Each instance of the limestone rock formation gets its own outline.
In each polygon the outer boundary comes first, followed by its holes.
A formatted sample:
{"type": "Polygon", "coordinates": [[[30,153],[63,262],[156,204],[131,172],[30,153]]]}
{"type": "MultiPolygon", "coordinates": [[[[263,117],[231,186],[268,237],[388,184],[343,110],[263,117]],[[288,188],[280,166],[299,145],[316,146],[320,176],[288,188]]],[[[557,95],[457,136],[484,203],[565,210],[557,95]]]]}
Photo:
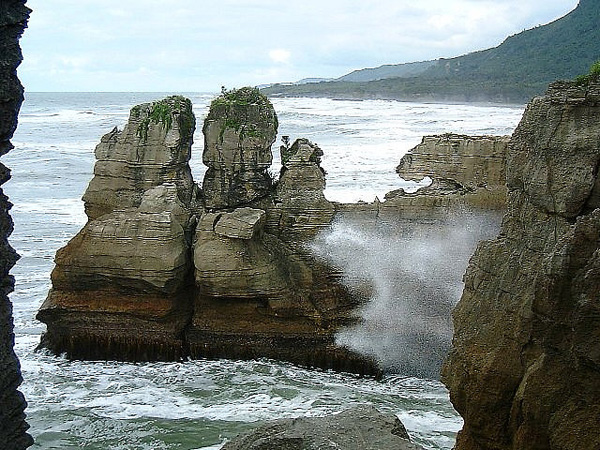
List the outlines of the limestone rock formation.
{"type": "Polygon", "coordinates": [[[194,311],[192,321],[186,333],[191,357],[218,357],[241,358],[268,357],[321,367],[342,369],[362,373],[378,373],[372,362],[335,345],[334,340],[335,331],[342,325],[353,322],[352,310],[358,303],[342,285],[326,278],[327,269],[322,267],[320,273],[304,258],[277,237],[265,231],[265,211],[245,207],[228,212],[206,213],[198,223],[194,247],[195,291],[194,311]]]}
{"type": "Polygon", "coordinates": [[[181,97],[171,97],[161,101],[134,107],[124,132],[114,131],[103,137],[96,151],[98,159],[94,178],[84,196],[89,222],[55,257],[56,266],[52,273],[52,288],[37,317],[49,326],[41,344],[58,353],[66,352],[69,357],[87,359],[107,358],[123,360],[176,359],[184,355],[183,331],[190,319],[192,295],[188,290],[192,284],[191,241],[197,215],[202,213],[188,163],[194,124],[190,101],[181,97]]]}
{"type": "Polygon", "coordinates": [[[295,242],[307,239],[314,236],[317,232],[330,225],[335,211],[334,205],[324,197],[325,181],[325,173],[320,164],[323,153],[321,149],[307,139],[297,139],[290,147],[284,146],[280,147],[282,166],[280,177],[276,188],[273,207],[269,209],[269,230],[286,241],[295,242]]]}
{"type": "Polygon", "coordinates": [[[271,192],[272,182],[268,169],[272,162],[271,146],[275,140],[278,126],[277,117],[272,104],[255,88],[243,88],[226,91],[213,101],[203,126],[204,140],[203,162],[208,168],[205,174],[203,185],[206,208],[216,209],[248,205],[253,201],[267,196],[271,192]]]}
{"type": "Polygon", "coordinates": [[[194,186],[189,165],[195,122],[191,102],[182,96],[173,96],[159,101],[135,106],[131,111],[129,120],[122,131],[116,128],[104,136],[95,151],[97,161],[94,170],[94,176],[83,197],[86,214],[92,220],[110,212],[138,206],[146,190],[164,183],[176,183],[179,199],[187,205],[191,202],[194,195],[194,186]]]}
{"type": "Polygon", "coordinates": [[[455,329],[453,348],[443,368],[443,381],[448,386],[454,406],[464,419],[464,426],[458,437],[456,450],[498,449],[504,450],[600,448],[600,388],[600,240],[600,176],[600,83],[597,79],[586,84],[563,82],[552,84],[546,95],[531,102],[512,138],[507,159],[508,209],[499,237],[479,246],[467,270],[463,295],[453,314],[455,329]]]}
{"type": "Polygon", "coordinates": [[[382,414],[373,407],[365,405],[359,405],[335,415],[320,417],[304,417],[293,419],[282,419],[265,424],[250,432],[237,437],[223,446],[223,450],[332,450],[336,449],[355,450],[422,450],[421,446],[410,442],[410,438],[403,425],[397,417],[391,414],[382,414]]]}
{"type": "MultiPolygon", "coordinates": [[[[9,213],[11,204],[0,188],[0,364],[0,441],[5,450],[20,450],[29,447],[34,442],[26,432],[29,427],[25,420],[24,408],[27,406],[22,394],[17,390],[22,380],[19,362],[13,350],[14,342],[12,308],[8,295],[14,288],[14,278],[8,273],[19,257],[7,241],[13,229],[13,223],[9,213]]],[[[17,117],[23,98],[23,88],[18,79],[16,71],[22,59],[19,40],[27,24],[30,11],[22,0],[3,0],[0,10],[0,156],[5,154],[13,148],[10,141],[17,126],[17,117]]],[[[10,170],[0,163],[0,186],[10,179],[10,170]]]]}
{"type": "Polygon", "coordinates": [[[470,136],[448,133],[441,135],[423,137],[422,142],[408,152],[401,160],[396,169],[397,173],[404,179],[418,181],[428,175],[434,178],[441,177],[453,180],[462,187],[469,189],[474,189],[482,187],[505,186],[505,163],[507,147],[510,136],[470,136]]]}
{"type": "Polygon", "coordinates": [[[385,196],[386,203],[381,205],[384,214],[396,210],[405,218],[438,217],[445,214],[449,208],[505,209],[506,181],[505,170],[507,149],[510,136],[468,136],[452,134],[434,136],[425,136],[420,144],[409,151],[401,160],[396,170],[401,177],[410,181],[419,181],[426,177],[432,178],[432,184],[413,193],[408,193],[401,189],[390,192],[385,196]]]}
{"type": "MultiPolygon", "coordinates": [[[[343,325],[357,321],[352,312],[361,301],[342,285],[335,270],[278,236],[285,233],[268,229],[267,218],[273,214],[275,191],[267,172],[271,159],[270,147],[276,131],[276,118],[271,105],[258,91],[249,88],[224,94],[213,102],[204,127],[207,146],[203,155],[213,173],[207,175],[203,192],[208,211],[201,207],[200,189],[193,185],[188,164],[194,120],[188,100],[175,97],[133,108],[127,128],[105,135],[96,150],[97,160],[95,176],[84,196],[89,222],[56,256],[51,289],[37,316],[49,326],[41,344],[57,353],[66,352],[69,357],[144,360],[211,357],[245,358],[271,357],[308,365],[372,374],[380,372],[373,361],[335,345],[335,332],[343,325]]],[[[279,182],[286,214],[305,218],[309,228],[320,228],[331,220],[333,209],[323,196],[324,177],[319,165],[320,149],[306,141],[297,141],[285,169],[290,176],[279,182]]]]}

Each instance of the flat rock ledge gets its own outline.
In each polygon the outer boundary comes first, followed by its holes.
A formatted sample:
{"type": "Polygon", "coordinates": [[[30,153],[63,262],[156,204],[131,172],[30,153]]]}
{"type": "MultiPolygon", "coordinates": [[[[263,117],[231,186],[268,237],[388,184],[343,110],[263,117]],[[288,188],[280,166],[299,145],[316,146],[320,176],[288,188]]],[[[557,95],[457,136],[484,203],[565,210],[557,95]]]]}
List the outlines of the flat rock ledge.
{"type": "Polygon", "coordinates": [[[404,426],[395,415],[381,413],[371,405],[360,405],[337,414],[321,417],[304,417],[292,419],[282,419],[265,424],[250,432],[239,436],[224,445],[221,450],[379,450],[423,450],[422,446],[412,443],[404,426]]]}

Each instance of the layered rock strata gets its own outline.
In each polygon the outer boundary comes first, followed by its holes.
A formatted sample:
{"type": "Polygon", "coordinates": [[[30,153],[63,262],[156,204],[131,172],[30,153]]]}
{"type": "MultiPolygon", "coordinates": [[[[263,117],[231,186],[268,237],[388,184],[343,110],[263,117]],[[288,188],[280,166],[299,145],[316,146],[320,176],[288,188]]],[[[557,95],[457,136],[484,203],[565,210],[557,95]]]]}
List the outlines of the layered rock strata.
{"type": "Polygon", "coordinates": [[[421,143],[404,155],[396,169],[399,176],[408,181],[420,181],[426,177],[431,177],[432,184],[413,193],[406,192],[402,189],[390,192],[385,197],[386,203],[381,205],[384,213],[399,210],[403,216],[408,218],[435,217],[442,215],[450,208],[504,209],[506,196],[506,178],[505,174],[506,156],[510,136],[467,136],[448,133],[434,136],[425,136],[421,143]]]}
{"type": "Polygon", "coordinates": [[[94,168],[94,175],[83,197],[86,213],[91,221],[110,212],[139,206],[143,195],[148,189],[166,183],[175,183],[179,199],[185,204],[190,204],[194,193],[194,185],[189,164],[195,121],[190,100],[180,96],[172,96],[160,101],[138,105],[131,110],[129,120],[123,130],[115,129],[103,136],[95,151],[97,161],[94,168]]]}
{"type": "Polygon", "coordinates": [[[203,162],[208,168],[205,174],[203,183],[206,207],[210,209],[218,209],[245,205],[270,194],[272,183],[268,170],[272,162],[271,146],[275,140],[277,132],[277,118],[271,102],[255,88],[242,88],[237,90],[227,91],[213,101],[203,126],[204,140],[203,162]]]}
{"type": "Polygon", "coordinates": [[[600,448],[600,388],[600,216],[600,81],[581,84],[564,82],[552,84],[546,95],[531,101],[511,140],[507,161],[508,211],[498,237],[479,246],[467,270],[463,295],[453,314],[455,330],[452,350],[443,368],[443,381],[448,386],[454,406],[464,419],[464,426],[458,437],[456,450],[505,449],[563,449],[600,448]]]}
{"type": "Polygon", "coordinates": [[[280,150],[282,167],[279,180],[276,187],[274,198],[274,205],[268,209],[269,215],[269,230],[283,239],[290,242],[304,241],[315,236],[319,232],[331,224],[335,209],[333,204],[324,197],[325,181],[325,173],[320,164],[323,153],[321,149],[307,139],[298,139],[290,146],[281,146],[280,150]]]}
{"type": "Polygon", "coordinates": [[[123,131],[115,130],[103,137],[95,152],[98,158],[94,178],[83,197],[89,220],[82,230],[63,248],[57,252],[52,278],[52,288],[37,317],[48,325],[42,344],[57,353],[66,353],[70,358],[143,360],[152,359],[177,359],[185,355],[183,332],[191,313],[192,264],[190,260],[191,242],[196,217],[202,210],[198,203],[198,190],[193,183],[188,163],[195,121],[189,100],[179,97],[171,97],[161,101],[132,108],[129,122],[123,131]]]}
{"type": "Polygon", "coordinates": [[[192,183],[188,163],[194,120],[187,100],[177,97],[135,107],[125,129],[106,134],[95,151],[98,159],[94,178],[84,196],[89,221],[76,237],[57,253],[51,289],[37,317],[49,326],[41,344],[73,358],[105,358],[134,360],[215,357],[242,358],[271,357],[308,365],[373,374],[378,372],[374,362],[335,345],[334,334],[341,326],[356,321],[352,311],[361,301],[341,284],[338,273],[301,246],[300,242],[332,220],[333,206],[323,197],[324,173],[320,166],[321,150],[306,140],[299,140],[289,150],[281,178],[275,189],[267,172],[271,159],[270,146],[277,131],[277,119],[270,103],[255,89],[228,91],[214,101],[204,124],[206,146],[203,157],[209,168],[202,191],[192,183]],[[274,227],[267,224],[273,216],[283,217],[274,227]]]}
{"type": "MultiPolygon", "coordinates": [[[[14,286],[14,278],[8,273],[19,257],[7,241],[13,229],[13,223],[9,213],[11,204],[0,188],[0,364],[0,441],[5,450],[19,450],[27,448],[34,442],[27,433],[28,425],[25,420],[24,412],[26,405],[23,395],[17,390],[22,380],[19,362],[13,350],[14,342],[12,305],[8,297],[14,286]]],[[[23,0],[3,0],[0,10],[0,156],[5,154],[13,148],[10,141],[17,126],[17,118],[23,99],[23,88],[18,79],[16,71],[22,59],[19,40],[27,24],[30,11],[23,0]]],[[[10,179],[10,170],[0,163],[0,186],[10,179]]]]}
{"type": "Polygon", "coordinates": [[[223,450],[278,450],[282,449],[297,450],[332,450],[336,449],[355,450],[422,450],[422,447],[411,442],[405,427],[395,415],[381,413],[371,406],[359,405],[337,414],[323,417],[304,417],[292,419],[283,419],[271,422],[261,426],[251,432],[238,436],[223,446],[223,450]]]}

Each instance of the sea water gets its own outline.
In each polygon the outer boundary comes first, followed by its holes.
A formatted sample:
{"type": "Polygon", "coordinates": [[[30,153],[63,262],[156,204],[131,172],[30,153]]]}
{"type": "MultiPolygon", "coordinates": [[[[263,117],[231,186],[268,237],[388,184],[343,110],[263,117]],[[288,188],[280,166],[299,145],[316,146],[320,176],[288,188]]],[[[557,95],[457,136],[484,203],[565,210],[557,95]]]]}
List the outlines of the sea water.
{"type": "MultiPolygon", "coordinates": [[[[428,449],[450,449],[461,423],[442,384],[434,379],[412,377],[402,373],[387,375],[380,381],[320,370],[313,370],[271,360],[245,361],[195,361],[137,364],[71,361],[35,349],[45,326],[34,318],[48,291],[54,255],[86,222],[81,196],[92,176],[94,161],[93,149],[103,134],[126,123],[131,106],[165,97],[162,93],[27,93],[13,141],[15,149],[1,159],[12,171],[12,180],[3,186],[13,205],[14,230],[10,242],[22,257],[12,271],[17,283],[13,294],[16,350],[21,362],[24,381],[21,388],[28,401],[27,418],[38,449],[218,449],[228,439],[265,421],[285,417],[312,416],[338,412],[352,405],[368,403],[383,411],[398,415],[414,440],[428,449]]],[[[327,99],[272,99],[280,122],[279,136],[307,137],[324,149],[323,166],[327,172],[326,197],[336,201],[371,201],[393,189],[412,186],[397,177],[395,167],[404,153],[420,142],[422,135],[447,133],[503,135],[512,133],[523,112],[523,106],[432,104],[376,100],[342,101],[327,99]]],[[[185,94],[192,100],[197,121],[191,165],[195,180],[201,182],[203,174],[201,126],[213,94],[185,94]]],[[[273,173],[278,171],[280,159],[275,144],[273,173]]],[[[340,246],[338,229],[332,241],[331,245],[340,246]]],[[[359,233],[341,233],[354,239],[359,233]]],[[[343,335],[347,341],[352,330],[346,330],[343,335]]],[[[397,257],[410,260],[409,253],[397,257]]],[[[356,242],[359,250],[365,243],[356,242]]],[[[383,269],[377,276],[386,277],[383,269]]]]}

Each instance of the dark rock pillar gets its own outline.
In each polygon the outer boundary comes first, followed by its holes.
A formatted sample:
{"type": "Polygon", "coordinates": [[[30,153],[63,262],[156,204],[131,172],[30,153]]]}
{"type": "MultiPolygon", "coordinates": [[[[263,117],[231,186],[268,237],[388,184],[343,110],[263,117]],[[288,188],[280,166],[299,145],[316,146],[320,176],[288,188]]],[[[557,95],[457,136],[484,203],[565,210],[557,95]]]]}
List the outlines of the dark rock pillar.
{"type": "MultiPolygon", "coordinates": [[[[0,441],[3,449],[10,450],[27,448],[33,443],[32,438],[25,432],[28,428],[24,412],[26,404],[23,396],[17,389],[22,380],[18,360],[13,350],[14,342],[12,308],[8,295],[14,288],[14,278],[8,274],[19,257],[10,246],[7,240],[13,229],[13,224],[9,212],[11,205],[0,188],[0,441]]],[[[13,0],[3,0],[0,4],[0,157],[13,148],[9,140],[17,127],[17,117],[23,98],[23,89],[17,77],[16,69],[22,60],[22,56],[18,41],[27,23],[30,11],[25,5],[25,1],[13,0]]],[[[10,170],[0,163],[0,186],[10,179],[10,170]]]]}

